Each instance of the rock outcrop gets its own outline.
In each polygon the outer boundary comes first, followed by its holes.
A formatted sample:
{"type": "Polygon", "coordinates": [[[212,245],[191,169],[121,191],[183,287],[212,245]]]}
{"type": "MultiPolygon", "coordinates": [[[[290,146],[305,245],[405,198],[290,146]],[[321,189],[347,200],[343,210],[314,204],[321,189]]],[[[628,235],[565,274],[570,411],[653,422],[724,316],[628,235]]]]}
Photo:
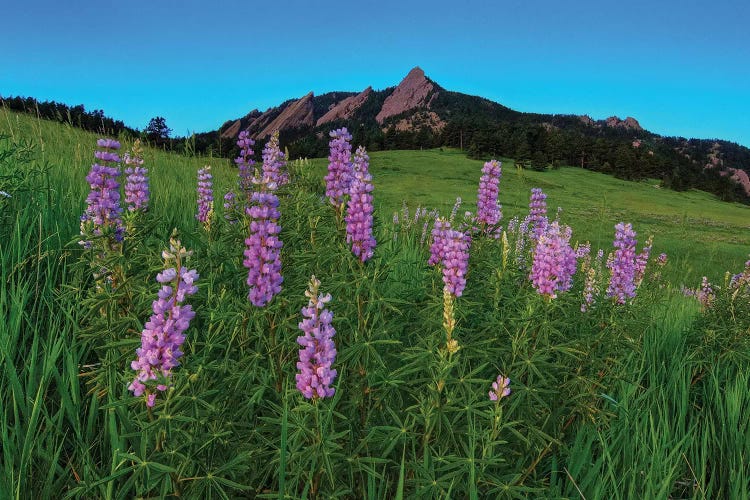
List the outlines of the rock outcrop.
{"type": "Polygon", "coordinates": [[[411,70],[390,95],[386,98],[380,111],[376,116],[376,121],[381,124],[389,117],[395,116],[415,108],[422,107],[426,108],[434,97],[435,86],[426,78],[423,69],[416,67],[411,70]]]}
{"type": "Polygon", "coordinates": [[[616,116],[610,116],[605,121],[606,126],[615,128],[616,127],[623,128],[629,130],[641,131],[643,130],[639,123],[635,118],[631,117],[627,117],[623,120],[616,116]]]}
{"type": "Polygon", "coordinates": [[[264,116],[259,117],[249,128],[261,131],[255,133],[251,133],[255,139],[262,139],[269,136],[275,131],[305,127],[310,127],[314,125],[313,91],[298,100],[288,105],[268,124],[260,123],[264,116]]]}
{"type": "Polygon", "coordinates": [[[730,179],[741,185],[746,195],[750,196],[750,177],[746,171],[729,167],[719,172],[723,176],[730,176],[730,179]]]}
{"type": "Polygon", "coordinates": [[[344,99],[333,106],[322,116],[316,121],[316,126],[318,126],[338,120],[344,120],[350,118],[366,101],[372,93],[372,87],[368,86],[365,90],[358,94],[344,99]]]}
{"type": "MultiPolygon", "coordinates": [[[[435,132],[441,132],[447,123],[441,119],[438,114],[432,111],[419,111],[411,115],[396,122],[393,126],[399,132],[413,131],[428,128],[435,132]]],[[[386,133],[390,128],[390,126],[385,128],[386,133]]]]}

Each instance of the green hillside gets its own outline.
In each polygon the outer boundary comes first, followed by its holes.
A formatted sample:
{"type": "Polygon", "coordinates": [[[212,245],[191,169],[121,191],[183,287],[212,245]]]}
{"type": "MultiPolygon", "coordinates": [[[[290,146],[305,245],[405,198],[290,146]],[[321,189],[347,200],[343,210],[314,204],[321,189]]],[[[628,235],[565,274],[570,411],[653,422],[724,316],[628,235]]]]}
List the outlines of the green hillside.
{"type": "MultiPolygon", "coordinates": [[[[516,169],[512,160],[503,159],[503,175],[500,187],[500,200],[505,220],[526,215],[530,188],[539,186],[546,192],[550,211],[562,207],[565,221],[574,228],[574,240],[591,242],[594,247],[606,248],[611,244],[615,224],[621,221],[632,222],[640,241],[653,234],[655,254],[666,252],[675,265],[676,279],[693,288],[704,274],[714,281],[720,281],[726,271],[740,269],[750,253],[750,207],[737,203],[723,202],[703,191],[678,192],[658,188],[658,181],[631,182],[582,169],[570,167],[544,172],[516,169]]],[[[435,149],[420,151],[383,151],[371,153],[371,170],[375,185],[375,204],[382,221],[388,222],[405,201],[413,215],[416,206],[438,209],[447,216],[459,196],[463,201],[461,210],[475,210],[476,192],[482,161],[468,159],[459,150],[435,149]]],[[[55,194],[54,205],[60,216],[55,219],[65,227],[64,235],[71,238],[78,230],[76,217],[82,212],[88,187],[84,180],[91,163],[91,148],[97,136],[72,127],[0,109],[0,133],[38,147],[33,165],[48,167],[55,194]]],[[[218,194],[235,187],[237,171],[226,158],[188,157],[147,148],[144,159],[151,175],[153,196],[168,202],[154,205],[165,232],[172,227],[185,228],[192,224],[195,202],[195,171],[208,163],[212,166],[218,194]]],[[[328,160],[320,158],[310,162],[322,181],[328,160]]],[[[132,144],[125,137],[124,148],[132,144]]],[[[256,145],[256,154],[263,148],[256,145]]]]}

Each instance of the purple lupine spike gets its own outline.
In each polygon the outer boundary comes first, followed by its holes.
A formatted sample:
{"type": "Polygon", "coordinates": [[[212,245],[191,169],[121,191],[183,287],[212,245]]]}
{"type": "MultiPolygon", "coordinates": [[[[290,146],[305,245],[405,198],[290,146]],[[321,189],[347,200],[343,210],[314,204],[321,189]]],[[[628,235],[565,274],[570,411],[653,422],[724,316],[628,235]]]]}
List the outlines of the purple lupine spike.
{"type": "Polygon", "coordinates": [[[111,139],[98,139],[97,145],[104,150],[96,150],[94,155],[98,162],[93,164],[86,179],[90,186],[91,190],[86,200],[87,206],[84,213],[81,217],[81,235],[85,238],[78,242],[86,248],[92,248],[92,237],[99,237],[107,235],[110,239],[105,245],[107,250],[113,250],[124,238],[124,228],[121,217],[120,195],[118,178],[120,174],[119,164],[120,160],[119,156],[115,151],[120,148],[120,143],[111,139]]]}
{"type": "Polygon", "coordinates": [[[262,307],[269,303],[274,296],[280,292],[282,282],[280,252],[283,244],[279,236],[282,227],[278,224],[280,214],[278,210],[279,200],[272,190],[274,186],[269,178],[253,179],[257,186],[250,199],[250,207],[247,212],[250,218],[250,235],[245,241],[247,247],[244,253],[243,265],[248,269],[247,283],[250,288],[248,298],[251,303],[258,307],[262,307]]]}
{"type": "Polygon", "coordinates": [[[187,270],[183,265],[183,258],[191,253],[183,248],[178,240],[171,239],[169,252],[165,251],[165,266],[169,266],[172,260],[176,263],[174,267],[168,267],[155,278],[162,286],[158,293],[158,298],[152,305],[153,313],[141,333],[141,347],[136,350],[138,358],[131,363],[131,368],[138,373],[128,388],[137,398],[146,393],[148,407],[154,407],[157,391],[162,392],[167,390],[173,369],[180,365],[179,359],[183,354],[181,347],[185,340],[185,332],[195,314],[190,305],[183,305],[186,297],[197,292],[196,282],[199,276],[196,270],[187,270]]]}
{"type": "Polygon", "coordinates": [[[126,167],[123,173],[126,175],[125,194],[125,201],[128,211],[132,212],[137,211],[143,211],[147,209],[149,200],[149,187],[148,170],[143,167],[142,149],[140,144],[140,140],[136,140],[131,151],[132,154],[126,153],[122,156],[126,167]]]}
{"type": "Polygon", "coordinates": [[[544,232],[544,229],[548,223],[547,215],[547,208],[546,201],[547,195],[543,192],[541,188],[532,188],[530,202],[529,206],[530,210],[528,217],[527,215],[528,226],[533,240],[538,240],[539,236],[544,232]]]}
{"type": "Polygon", "coordinates": [[[575,250],[576,254],[576,258],[583,259],[589,257],[591,250],[591,246],[589,242],[577,245],[575,250]]]}
{"type": "Polygon", "coordinates": [[[448,221],[452,223],[453,222],[458,211],[462,203],[462,199],[461,197],[457,197],[451,211],[448,221]]]}
{"type": "Polygon", "coordinates": [[[330,150],[328,170],[328,174],[324,178],[326,182],[326,195],[331,203],[339,213],[343,209],[345,197],[349,191],[352,175],[351,148],[350,142],[352,137],[346,128],[342,128],[331,131],[329,135],[332,139],[329,143],[330,150]]]}
{"type": "Polygon", "coordinates": [[[504,397],[509,396],[511,392],[510,385],[510,378],[505,377],[501,373],[497,378],[495,382],[492,383],[492,389],[489,393],[489,399],[492,401],[498,401],[504,397]]]}
{"type": "Polygon", "coordinates": [[[456,298],[461,296],[466,284],[466,275],[468,267],[469,253],[469,249],[471,240],[468,235],[456,230],[448,230],[445,234],[442,267],[444,290],[456,298]]]}
{"type": "Polygon", "coordinates": [[[653,236],[650,236],[641,252],[636,255],[635,264],[635,270],[634,283],[637,288],[642,283],[645,273],[653,243],[653,236]]]}
{"type": "Polygon", "coordinates": [[[236,224],[240,219],[244,210],[236,194],[230,190],[223,197],[224,201],[223,205],[224,209],[224,218],[231,224],[236,224]]]}
{"type": "Polygon", "coordinates": [[[271,179],[269,180],[277,185],[275,186],[281,186],[288,183],[288,174],[285,169],[287,163],[285,153],[281,152],[279,145],[279,132],[275,131],[262,151],[263,164],[262,171],[263,176],[271,179]]]}
{"type": "Polygon", "coordinates": [[[325,306],[331,299],[330,294],[318,294],[320,282],[312,275],[308,290],[304,293],[309,299],[308,305],[302,308],[301,313],[304,319],[299,323],[299,328],[304,333],[296,339],[301,347],[297,364],[299,373],[295,376],[297,389],[308,399],[331,397],[335,394],[335,389],[332,385],[337,375],[337,370],[332,368],[337,353],[334,341],[335,330],[331,323],[333,315],[325,306]]]}
{"type": "Polygon", "coordinates": [[[234,160],[238,167],[238,183],[240,190],[248,200],[252,191],[253,185],[252,179],[254,174],[254,169],[255,161],[251,158],[254,153],[252,148],[255,143],[250,137],[248,131],[244,130],[239,133],[237,142],[237,146],[240,147],[240,156],[234,160]]]}
{"type": "Polygon", "coordinates": [[[700,288],[695,292],[695,295],[704,310],[710,308],[715,298],[715,293],[713,288],[711,284],[704,275],[700,288]]]}
{"type": "Polygon", "coordinates": [[[360,146],[356,151],[353,164],[353,179],[350,186],[346,217],[346,242],[352,244],[352,251],[363,263],[372,257],[376,242],[373,236],[373,197],[371,193],[373,189],[372,178],[368,170],[369,157],[364,147],[360,146]]]}
{"type": "Polygon", "coordinates": [[[432,242],[430,248],[430,257],[427,263],[432,266],[438,265],[442,265],[444,259],[447,234],[451,227],[450,222],[441,218],[436,218],[431,234],[432,238],[432,242]]]}
{"type": "Polygon", "coordinates": [[[478,190],[476,219],[484,228],[496,226],[500,221],[502,217],[501,207],[498,203],[499,184],[502,172],[501,169],[501,163],[493,159],[485,163],[483,167],[478,190]]]}
{"type": "Polygon", "coordinates": [[[531,272],[529,277],[538,293],[552,299],[556,298],[558,292],[564,292],[570,289],[572,285],[572,278],[575,273],[577,264],[575,252],[571,247],[569,242],[571,233],[565,228],[561,228],[557,220],[546,226],[539,237],[533,251],[533,262],[531,272]]]}
{"type": "Polygon", "coordinates": [[[626,224],[621,222],[615,226],[616,231],[614,245],[616,249],[612,257],[611,262],[608,258],[607,266],[611,271],[611,276],[609,285],[607,289],[607,296],[613,298],[617,304],[623,304],[630,298],[635,297],[635,264],[636,256],[635,252],[636,244],[636,234],[633,230],[631,224],[626,224]]]}
{"type": "Polygon", "coordinates": [[[198,170],[198,178],[197,189],[198,199],[197,197],[198,211],[195,218],[208,230],[210,228],[211,220],[213,216],[213,208],[214,204],[212,184],[212,174],[210,173],[211,167],[206,166],[198,170]]]}

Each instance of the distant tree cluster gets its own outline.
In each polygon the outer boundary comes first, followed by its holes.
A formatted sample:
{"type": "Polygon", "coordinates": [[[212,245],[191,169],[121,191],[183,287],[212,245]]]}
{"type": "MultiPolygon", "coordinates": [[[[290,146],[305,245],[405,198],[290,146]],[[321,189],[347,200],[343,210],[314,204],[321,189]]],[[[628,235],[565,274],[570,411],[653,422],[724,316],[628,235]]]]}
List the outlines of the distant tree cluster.
{"type": "Polygon", "coordinates": [[[0,104],[14,111],[32,114],[44,119],[60,122],[85,130],[111,136],[118,136],[124,132],[137,136],[138,131],[126,126],[123,121],[113,119],[104,115],[104,110],[93,110],[87,111],[83,105],[71,106],[53,101],[39,101],[30,97],[0,97],[0,104]]]}

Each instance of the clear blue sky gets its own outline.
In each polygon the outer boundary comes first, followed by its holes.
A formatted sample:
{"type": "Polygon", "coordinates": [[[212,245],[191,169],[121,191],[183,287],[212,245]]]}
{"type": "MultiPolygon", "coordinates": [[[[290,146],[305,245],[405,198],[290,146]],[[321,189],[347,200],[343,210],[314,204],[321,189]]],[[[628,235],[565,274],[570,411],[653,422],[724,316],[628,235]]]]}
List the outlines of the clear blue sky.
{"type": "Polygon", "coordinates": [[[100,109],[133,127],[144,128],[151,116],[162,115],[176,134],[210,130],[255,108],[264,109],[313,90],[316,94],[334,90],[359,91],[371,84],[376,90],[396,85],[412,66],[420,65],[429,77],[447,89],[487,97],[519,111],[588,114],[597,120],[612,115],[636,117],[645,128],[661,134],[728,139],[750,147],[750,4],[747,0],[555,1],[522,0],[427,2],[386,1],[362,2],[279,1],[209,2],[163,0],[120,2],[10,0],[3,7],[0,34],[0,94],[30,96],[100,109]]]}

